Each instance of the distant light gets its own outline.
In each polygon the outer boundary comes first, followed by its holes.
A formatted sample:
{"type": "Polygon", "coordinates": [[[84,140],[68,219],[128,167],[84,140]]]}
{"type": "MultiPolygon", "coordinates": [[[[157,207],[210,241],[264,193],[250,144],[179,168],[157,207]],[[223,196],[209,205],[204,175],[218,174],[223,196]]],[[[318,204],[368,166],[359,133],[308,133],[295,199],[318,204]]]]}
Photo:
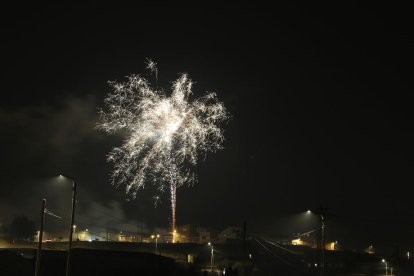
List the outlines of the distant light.
{"type": "Polygon", "coordinates": [[[314,264],[316,268],[318,265],[317,263],[314,264]]]}
{"type": "Polygon", "coordinates": [[[249,257],[251,260],[252,258],[252,254],[250,252],[249,257]]]}
{"type": "Polygon", "coordinates": [[[385,263],[385,259],[382,259],[382,262],[385,263]]]}
{"type": "Polygon", "coordinates": [[[84,230],[87,232],[88,232],[88,229],[84,230]]]}
{"type": "Polygon", "coordinates": [[[76,225],[73,225],[73,228],[76,229],[76,225]]]}
{"type": "Polygon", "coordinates": [[[226,269],[224,267],[223,271],[223,275],[227,274],[226,273],[226,269]]]}
{"type": "Polygon", "coordinates": [[[208,242],[208,245],[211,246],[211,242],[208,242]]]}
{"type": "Polygon", "coordinates": [[[309,210],[308,209],[306,213],[309,214],[312,212],[309,210]]]}
{"type": "Polygon", "coordinates": [[[407,255],[407,259],[410,259],[410,252],[408,250],[407,255]]]}
{"type": "Polygon", "coordinates": [[[155,236],[158,238],[161,236],[158,234],[155,236]]]}

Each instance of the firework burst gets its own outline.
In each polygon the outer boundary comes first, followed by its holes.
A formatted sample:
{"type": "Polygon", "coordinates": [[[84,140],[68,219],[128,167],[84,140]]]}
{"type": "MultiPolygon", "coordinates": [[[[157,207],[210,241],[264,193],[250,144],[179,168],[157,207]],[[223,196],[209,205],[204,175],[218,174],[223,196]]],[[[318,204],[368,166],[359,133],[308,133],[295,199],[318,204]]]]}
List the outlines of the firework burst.
{"type": "MultiPolygon", "coordinates": [[[[177,188],[185,184],[193,184],[196,176],[190,171],[189,167],[196,165],[200,157],[204,157],[207,152],[214,152],[222,148],[223,132],[219,125],[229,117],[223,104],[219,102],[215,93],[208,93],[200,98],[190,101],[193,83],[187,74],[181,74],[178,79],[173,82],[170,95],[166,95],[163,90],[156,87],[152,87],[148,80],[139,75],[130,75],[125,82],[110,82],[112,90],[105,100],[105,108],[100,110],[100,120],[96,127],[111,134],[121,131],[126,131],[126,138],[121,146],[113,149],[108,156],[108,161],[114,162],[114,167],[111,177],[114,185],[126,185],[126,192],[134,197],[139,189],[144,188],[146,183],[152,182],[161,193],[169,189],[172,210],[171,225],[173,232],[176,226],[176,196],[177,188]]],[[[158,79],[158,71],[155,62],[148,60],[147,67],[158,79]]]]}

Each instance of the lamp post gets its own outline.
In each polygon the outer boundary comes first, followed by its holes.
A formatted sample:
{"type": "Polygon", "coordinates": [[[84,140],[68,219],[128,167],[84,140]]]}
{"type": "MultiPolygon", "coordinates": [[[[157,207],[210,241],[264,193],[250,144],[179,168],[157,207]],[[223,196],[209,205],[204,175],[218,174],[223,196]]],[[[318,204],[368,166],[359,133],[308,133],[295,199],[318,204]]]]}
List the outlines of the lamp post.
{"type": "Polygon", "coordinates": [[[151,235],[151,238],[154,239],[155,237],[155,254],[157,254],[157,241],[160,236],[161,235],[157,234],[155,235],[151,235]]]}
{"type": "Polygon", "coordinates": [[[368,252],[369,254],[373,254],[374,252],[373,244],[372,246],[371,244],[368,248],[368,252]]]}
{"type": "Polygon", "coordinates": [[[388,268],[387,261],[384,259],[382,259],[382,263],[386,264],[385,265],[385,275],[388,275],[388,268]]]}
{"type": "Polygon", "coordinates": [[[315,214],[319,216],[321,221],[321,257],[320,272],[320,276],[325,276],[325,225],[326,209],[324,208],[318,208],[318,209],[314,211],[308,210],[305,212],[308,214],[315,214]]]}
{"type": "Polygon", "coordinates": [[[46,203],[46,199],[44,199],[42,200],[41,211],[41,219],[40,228],[38,236],[39,240],[38,243],[38,247],[36,259],[35,270],[35,276],[39,276],[40,270],[40,262],[42,246],[43,235],[44,217],[46,203]]]}
{"type": "Polygon", "coordinates": [[[214,250],[213,246],[211,242],[208,243],[208,244],[211,248],[211,253],[210,268],[210,272],[214,271],[212,270],[214,262],[214,250]]]}
{"type": "Polygon", "coordinates": [[[322,257],[321,272],[321,276],[325,276],[325,218],[323,214],[320,214],[321,220],[321,231],[322,253],[322,257]]]}
{"type": "Polygon", "coordinates": [[[72,241],[73,234],[74,228],[75,213],[76,201],[76,193],[77,191],[76,186],[76,182],[72,177],[66,176],[61,174],[60,177],[65,178],[72,180],[73,185],[72,202],[71,221],[70,225],[69,240],[68,250],[67,257],[66,276],[70,276],[71,259],[72,241]]]}
{"type": "Polygon", "coordinates": [[[77,226],[75,225],[73,225],[74,236],[76,233],[76,239],[78,242],[79,238],[79,234],[76,230],[77,226]]]}

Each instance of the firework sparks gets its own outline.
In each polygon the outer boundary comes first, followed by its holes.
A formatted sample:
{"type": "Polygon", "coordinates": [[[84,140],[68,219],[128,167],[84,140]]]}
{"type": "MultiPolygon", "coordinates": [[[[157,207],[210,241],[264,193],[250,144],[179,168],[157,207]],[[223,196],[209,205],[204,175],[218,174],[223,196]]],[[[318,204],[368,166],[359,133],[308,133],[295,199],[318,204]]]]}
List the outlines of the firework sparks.
{"type": "Polygon", "coordinates": [[[161,199],[159,195],[157,195],[153,196],[153,197],[155,209],[157,207],[159,203],[162,203],[161,199]]]}
{"type": "MultiPolygon", "coordinates": [[[[167,96],[161,89],[153,88],[147,80],[139,75],[130,75],[126,82],[110,82],[112,90],[105,100],[105,110],[100,110],[100,121],[97,125],[98,128],[111,134],[122,130],[127,132],[127,136],[122,146],[114,148],[108,155],[108,160],[114,163],[114,168],[111,176],[114,185],[126,185],[126,192],[134,197],[139,189],[143,188],[147,182],[152,181],[161,193],[169,188],[172,212],[171,223],[172,230],[175,231],[176,219],[176,189],[182,185],[194,183],[196,177],[188,168],[192,165],[196,165],[198,160],[208,152],[214,152],[222,148],[223,132],[219,124],[227,119],[227,112],[223,104],[219,102],[215,93],[208,93],[200,98],[190,101],[193,83],[186,74],[181,74],[177,80],[173,82],[171,95],[167,96]]],[[[147,68],[157,77],[158,72],[155,63],[148,59],[147,68]]]]}
{"type": "Polygon", "coordinates": [[[147,64],[146,69],[150,70],[151,72],[155,74],[155,78],[158,79],[158,73],[157,64],[152,60],[148,58],[147,59],[147,64]]]}

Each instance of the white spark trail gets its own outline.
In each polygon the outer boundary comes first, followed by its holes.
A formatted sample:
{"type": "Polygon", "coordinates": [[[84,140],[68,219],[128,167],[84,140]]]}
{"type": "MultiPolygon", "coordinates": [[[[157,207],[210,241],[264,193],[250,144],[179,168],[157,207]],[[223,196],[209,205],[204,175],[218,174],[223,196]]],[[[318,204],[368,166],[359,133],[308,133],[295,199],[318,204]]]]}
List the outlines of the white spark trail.
{"type": "MultiPolygon", "coordinates": [[[[208,93],[200,98],[190,101],[193,83],[187,74],[181,74],[177,80],[173,82],[171,95],[167,96],[162,89],[153,88],[145,78],[139,75],[130,75],[126,82],[110,82],[112,90],[105,100],[105,110],[100,109],[100,120],[96,127],[110,134],[125,130],[127,136],[122,146],[114,148],[108,155],[108,161],[114,162],[114,167],[111,177],[114,185],[126,185],[126,192],[134,197],[139,189],[144,187],[148,181],[152,181],[161,193],[169,187],[172,213],[171,224],[173,232],[176,227],[176,189],[185,184],[195,183],[195,175],[188,169],[189,165],[196,165],[201,156],[205,156],[207,152],[214,152],[222,148],[223,138],[223,130],[218,126],[228,118],[228,114],[223,104],[219,102],[215,93],[208,93]]],[[[158,78],[157,64],[148,58],[147,68],[158,78]]]]}

